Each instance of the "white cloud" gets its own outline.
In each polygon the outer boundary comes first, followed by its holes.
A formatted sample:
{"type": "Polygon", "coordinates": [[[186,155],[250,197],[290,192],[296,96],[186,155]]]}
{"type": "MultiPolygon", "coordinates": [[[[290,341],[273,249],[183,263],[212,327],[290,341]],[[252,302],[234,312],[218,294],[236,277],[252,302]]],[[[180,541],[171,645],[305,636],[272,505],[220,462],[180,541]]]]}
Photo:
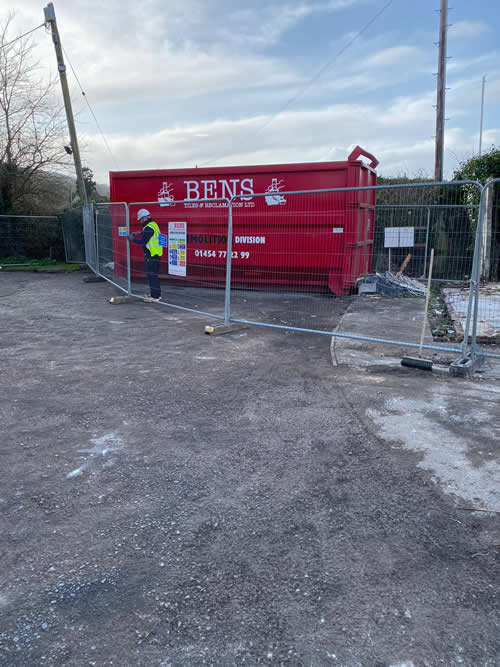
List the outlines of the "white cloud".
{"type": "Polygon", "coordinates": [[[421,50],[416,47],[403,45],[388,48],[381,50],[365,59],[363,62],[363,66],[372,68],[373,67],[382,67],[401,64],[407,60],[417,62],[422,54],[421,50]]]}
{"type": "Polygon", "coordinates": [[[461,72],[465,70],[481,66],[483,69],[489,66],[497,67],[499,58],[499,54],[496,50],[492,52],[488,52],[472,58],[453,58],[448,62],[447,69],[449,73],[461,72]]]}
{"type": "Polygon", "coordinates": [[[220,36],[231,44],[242,46],[264,47],[277,44],[285,33],[309,16],[317,14],[337,12],[354,6],[366,4],[369,0],[327,0],[320,2],[289,1],[284,4],[264,2],[261,7],[258,0],[245,8],[228,11],[219,30],[220,36]]]}
{"type": "MultiPolygon", "coordinates": [[[[134,137],[113,137],[111,145],[122,169],[137,169],[191,167],[204,164],[220,166],[226,165],[314,161],[329,159],[345,160],[353,144],[359,144],[375,155],[380,161],[379,174],[392,175],[403,173],[415,174],[423,170],[431,174],[434,151],[434,118],[432,106],[432,93],[423,96],[401,98],[387,108],[380,104],[334,105],[322,110],[282,113],[271,126],[261,129],[266,120],[264,116],[247,118],[236,121],[219,121],[166,130],[134,137]]],[[[446,141],[448,176],[457,165],[459,160],[471,155],[475,137],[458,128],[452,127],[447,129],[446,141]]],[[[101,181],[106,180],[109,160],[101,144],[93,137],[87,137],[88,148],[93,154],[95,171],[101,181]]],[[[487,142],[500,139],[500,131],[490,130],[487,142]]]]}
{"type": "MultiPolygon", "coordinates": [[[[306,86],[311,76],[347,42],[346,31],[357,23],[343,25],[341,10],[359,6],[363,24],[364,7],[379,5],[371,0],[207,0],[121,0],[74,0],[56,6],[62,39],[122,169],[193,166],[223,156],[216,164],[345,159],[352,144],[359,143],[381,158],[381,173],[415,172],[432,165],[435,104],[434,79],[437,53],[424,45],[433,41],[435,27],[391,24],[390,32],[379,32],[383,20],[329,66],[311,86],[306,86]],[[328,18],[327,42],[314,44],[318,22],[328,18]],[[296,101],[269,123],[274,114],[292,97],[296,101]]],[[[449,85],[447,147],[457,155],[471,151],[477,127],[476,105],[483,71],[489,73],[487,96],[490,118],[496,118],[494,104],[500,103],[500,76],[497,69],[498,55],[491,40],[486,48],[461,48],[468,38],[487,36],[488,25],[479,21],[460,21],[450,31],[449,85]],[[460,130],[458,120],[466,126],[468,117],[469,129],[460,130]]],[[[113,164],[88,112],[76,118],[85,148],[84,158],[102,182],[113,164]]],[[[38,0],[23,0],[18,9],[17,26],[20,33],[43,19],[38,0]]],[[[55,70],[55,57],[51,39],[42,30],[35,34],[40,61],[55,70]]],[[[489,139],[499,136],[488,121],[489,139]]],[[[83,100],[76,89],[75,108],[83,100]]]]}
{"type": "Polygon", "coordinates": [[[130,104],[140,103],[148,100],[196,97],[208,93],[212,94],[232,89],[272,86],[284,86],[299,80],[291,68],[272,58],[235,56],[230,59],[224,54],[216,52],[206,53],[189,48],[170,53],[167,49],[157,49],[154,60],[148,55],[122,54],[111,48],[101,62],[90,67],[87,87],[95,99],[104,102],[121,99],[128,100],[130,104]],[[117,76],[116,65],[119,58],[127,76],[117,76]]]}
{"type": "Polygon", "coordinates": [[[449,33],[451,39],[458,38],[470,38],[477,37],[491,30],[490,26],[486,23],[481,21],[465,21],[459,21],[451,26],[449,33]]]}
{"type": "Polygon", "coordinates": [[[421,96],[410,96],[400,97],[393,101],[384,111],[380,110],[380,117],[378,122],[381,126],[391,128],[402,128],[410,126],[414,126],[431,125],[435,115],[435,111],[432,106],[435,102],[435,96],[434,92],[430,92],[421,96]]]}
{"type": "MultiPolygon", "coordinates": [[[[480,77],[475,76],[462,79],[458,79],[450,81],[450,89],[447,95],[448,101],[456,107],[460,108],[464,111],[471,108],[479,109],[481,96],[482,84],[480,77]]],[[[487,77],[485,100],[487,104],[500,104],[500,70],[492,73],[487,77]]]]}

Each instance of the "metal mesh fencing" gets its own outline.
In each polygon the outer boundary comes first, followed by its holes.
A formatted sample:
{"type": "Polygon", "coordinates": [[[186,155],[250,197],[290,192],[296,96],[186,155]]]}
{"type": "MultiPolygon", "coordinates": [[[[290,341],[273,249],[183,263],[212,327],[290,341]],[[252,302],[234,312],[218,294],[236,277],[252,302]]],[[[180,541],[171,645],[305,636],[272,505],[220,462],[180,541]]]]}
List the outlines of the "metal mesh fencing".
{"type": "Polygon", "coordinates": [[[472,346],[474,351],[488,357],[500,359],[500,211],[500,178],[488,181],[483,191],[481,201],[482,219],[478,236],[479,250],[478,248],[477,274],[475,285],[475,295],[472,330],[472,346]]]}
{"type": "Polygon", "coordinates": [[[427,184],[408,186],[377,190],[377,199],[374,246],[374,268],[381,271],[388,270],[396,273],[409,253],[411,257],[404,270],[407,275],[417,278],[426,277],[429,267],[430,249],[434,248],[433,280],[465,282],[470,281],[481,190],[479,184],[468,183],[458,184],[451,183],[442,185],[427,184]],[[471,191],[476,193],[476,203],[469,202],[471,191]]]}
{"type": "Polygon", "coordinates": [[[20,266],[28,266],[34,264],[45,264],[49,265],[58,261],[64,261],[65,251],[61,224],[57,216],[15,216],[1,215],[0,220],[0,261],[1,265],[20,266]]]}
{"type": "Polygon", "coordinates": [[[94,207],[91,203],[82,207],[82,217],[84,241],[85,261],[90,269],[98,275],[97,247],[96,244],[96,219],[94,207]]]}
{"type": "MultiPolygon", "coordinates": [[[[435,335],[430,348],[461,352],[465,329],[471,322],[454,323],[450,320],[444,290],[448,285],[470,287],[479,206],[469,204],[468,194],[471,189],[482,190],[478,184],[468,182],[445,184],[426,183],[368,188],[350,188],[290,193],[276,192],[234,198],[231,203],[232,230],[230,316],[231,320],[331,335],[350,302],[373,293],[383,300],[379,310],[390,313],[391,306],[404,298],[421,299],[421,315],[426,288],[422,278],[428,275],[430,251],[434,247],[431,327],[435,335]]],[[[377,335],[377,341],[418,346],[418,335],[413,341],[399,340],[390,324],[383,336],[377,335]]],[[[342,335],[371,340],[375,338],[348,332],[342,335]]]]}
{"type": "Polygon", "coordinates": [[[84,230],[83,219],[83,208],[79,207],[72,210],[65,212],[58,217],[62,226],[65,254],[65,258],[68,263],[85,263],[86,259],[85,250],[84,230]]]}
{"type": "MultiPolygon", "coordinates": [[[[161,241],[164,245],[159,272],[161,284],[161,302],[167,305],[217,318],[224,318],[227,255],[228,199],[200,199],[195,201],[171,201],[167,204],[155,202],[130,203],[130,232],[140,232],[142,228],[137,219],[137,213],[142,208],[146,208],[160,228],[161,241]]],[[[142,296],[148,292],[144,263],[144,255],[142,247],[130,242],[131,289],[134,296],[142,296]]]]}
{"type": "Polygon", "coordinates": [[[413,334],[409,335],[403,318],[422,322],[431,252],[434,256],[428,321],[433,337],[423,347],[461,354],[481,340],[481,318],[496,321],[498,311],[496,286],[488,285],[492,298],[485,301],[479,286],[479,275],[498,276],[498,250],[499,180],[489,184],[490,195],[476,182],[426,183],[370,187],[339,188],[302,192],[270,192],[237,196],[232,199],[185,201],[97,204],[95,208],[95,232],[85,233],[87,257],[96,256],[96,272],[124,291],[140,298],[149,292],[142,247],[127,240],[127,234],[142,231],[136,216],[140,208],[147,208],[160,229],[160,244],[164,249],[159,268],[163,304],[231,321],[414,347],[419,345],[420,325],[411,327],[413,334]],[[349,329],[349,321],[340,333],[336,328],[351,302],[376,298],[376,315],[359,330],[349,329]]]}
{"type": "Polygon", "coordinates": [[[461,282],[469,280],[470,276],[466,272],[471,266],[474,244],[474,227],[470,225],[470,215],[474,214],[475,226],[480,203],[476,205],[424,204],[411,206],[407,204],[376,205],[376,229],[373,253],[373,267],[380,272],[397,272],[407,255],[405,248],[386,248],[385,228],[402,230],[413,227],[413,246],[407,250],[411,253],[411,260],[405,268],[407,275],[419,279],[427,278],[431,247],[440,248],[445,244],[448,249],[451,243],[453,256],[447,256],[439,260],[442,255],[435,254],[437,262],[433,269],[434,279],[440,278],[448,282],[455,281],[461,282]]]}
{"type": "Polygon", "coordinates": [[[128,206],[124,203],[102,203],[94,205],[95,225],[95,248],[97,264],[97,274],[123,291],[129,292],[129,269],[127,241],[126,239],[128,227],[128,206]]]}

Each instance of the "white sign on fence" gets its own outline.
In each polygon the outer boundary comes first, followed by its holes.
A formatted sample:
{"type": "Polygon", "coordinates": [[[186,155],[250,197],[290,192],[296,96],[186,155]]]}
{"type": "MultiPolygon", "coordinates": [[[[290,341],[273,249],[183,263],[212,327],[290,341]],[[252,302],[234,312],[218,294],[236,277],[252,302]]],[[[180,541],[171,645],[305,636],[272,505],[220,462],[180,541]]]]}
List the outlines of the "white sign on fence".
{"type": "Polygon", "coordinates": [[[384,248],[406,248],[414,246],[414,227],[387,227],[385,229],[384,248]]]}
{"type": "Polygon", "coordinates": [[[395,248],[399,247],[399,228],[393,227],[385,228],[385,233],[384,248],[395,248]]]}

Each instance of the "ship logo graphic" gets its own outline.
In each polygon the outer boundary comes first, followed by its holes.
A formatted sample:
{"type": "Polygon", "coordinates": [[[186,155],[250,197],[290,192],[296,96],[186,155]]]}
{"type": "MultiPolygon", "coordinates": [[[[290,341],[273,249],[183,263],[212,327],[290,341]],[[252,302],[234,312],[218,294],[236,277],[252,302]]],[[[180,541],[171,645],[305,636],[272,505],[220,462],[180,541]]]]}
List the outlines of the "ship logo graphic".
{"type": "Polygon", "coordinates": [[[173,184],[166,182],[164,182],[158,194],[158,201],[160,204],[160,206],[174,206],[175,204],[174,198],[172,194],[173,190],[173,184]]]}
{"type": "Polygon", "coordinates": [[[268,206],[282,205],[286,204],[286,199],[280,192],[284,187],[283,180],[278,181],[278,178],[273,178],[271,183],[265,192],[265,200],[268,206]]]}

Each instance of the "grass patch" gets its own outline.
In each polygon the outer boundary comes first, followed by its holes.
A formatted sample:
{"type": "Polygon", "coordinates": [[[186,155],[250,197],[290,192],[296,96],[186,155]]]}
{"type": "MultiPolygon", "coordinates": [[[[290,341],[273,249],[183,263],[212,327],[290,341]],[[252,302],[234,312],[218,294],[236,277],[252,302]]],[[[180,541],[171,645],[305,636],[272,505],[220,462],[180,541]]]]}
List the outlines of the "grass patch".
{"type": "Polygon", "coordinates": [[[0,265],[4,266],[7,265],[13,265],[46,266],[50,266],[55,265],[62,262],[55,259],[47,257],[45,258],[32,259],[20,254],[16,254],[0,259],[0,265]]]}
{"type": "Polygon", "coordinates": [[[40,260],[30,260],[26,258],[18,256],[12,256],[4,259],[0,259],[0,269],[3,271],[60,271],[76,271],[81,270],[82,265],[78,263],[78,264],[62,262],[48,258],[40,260]]]}

